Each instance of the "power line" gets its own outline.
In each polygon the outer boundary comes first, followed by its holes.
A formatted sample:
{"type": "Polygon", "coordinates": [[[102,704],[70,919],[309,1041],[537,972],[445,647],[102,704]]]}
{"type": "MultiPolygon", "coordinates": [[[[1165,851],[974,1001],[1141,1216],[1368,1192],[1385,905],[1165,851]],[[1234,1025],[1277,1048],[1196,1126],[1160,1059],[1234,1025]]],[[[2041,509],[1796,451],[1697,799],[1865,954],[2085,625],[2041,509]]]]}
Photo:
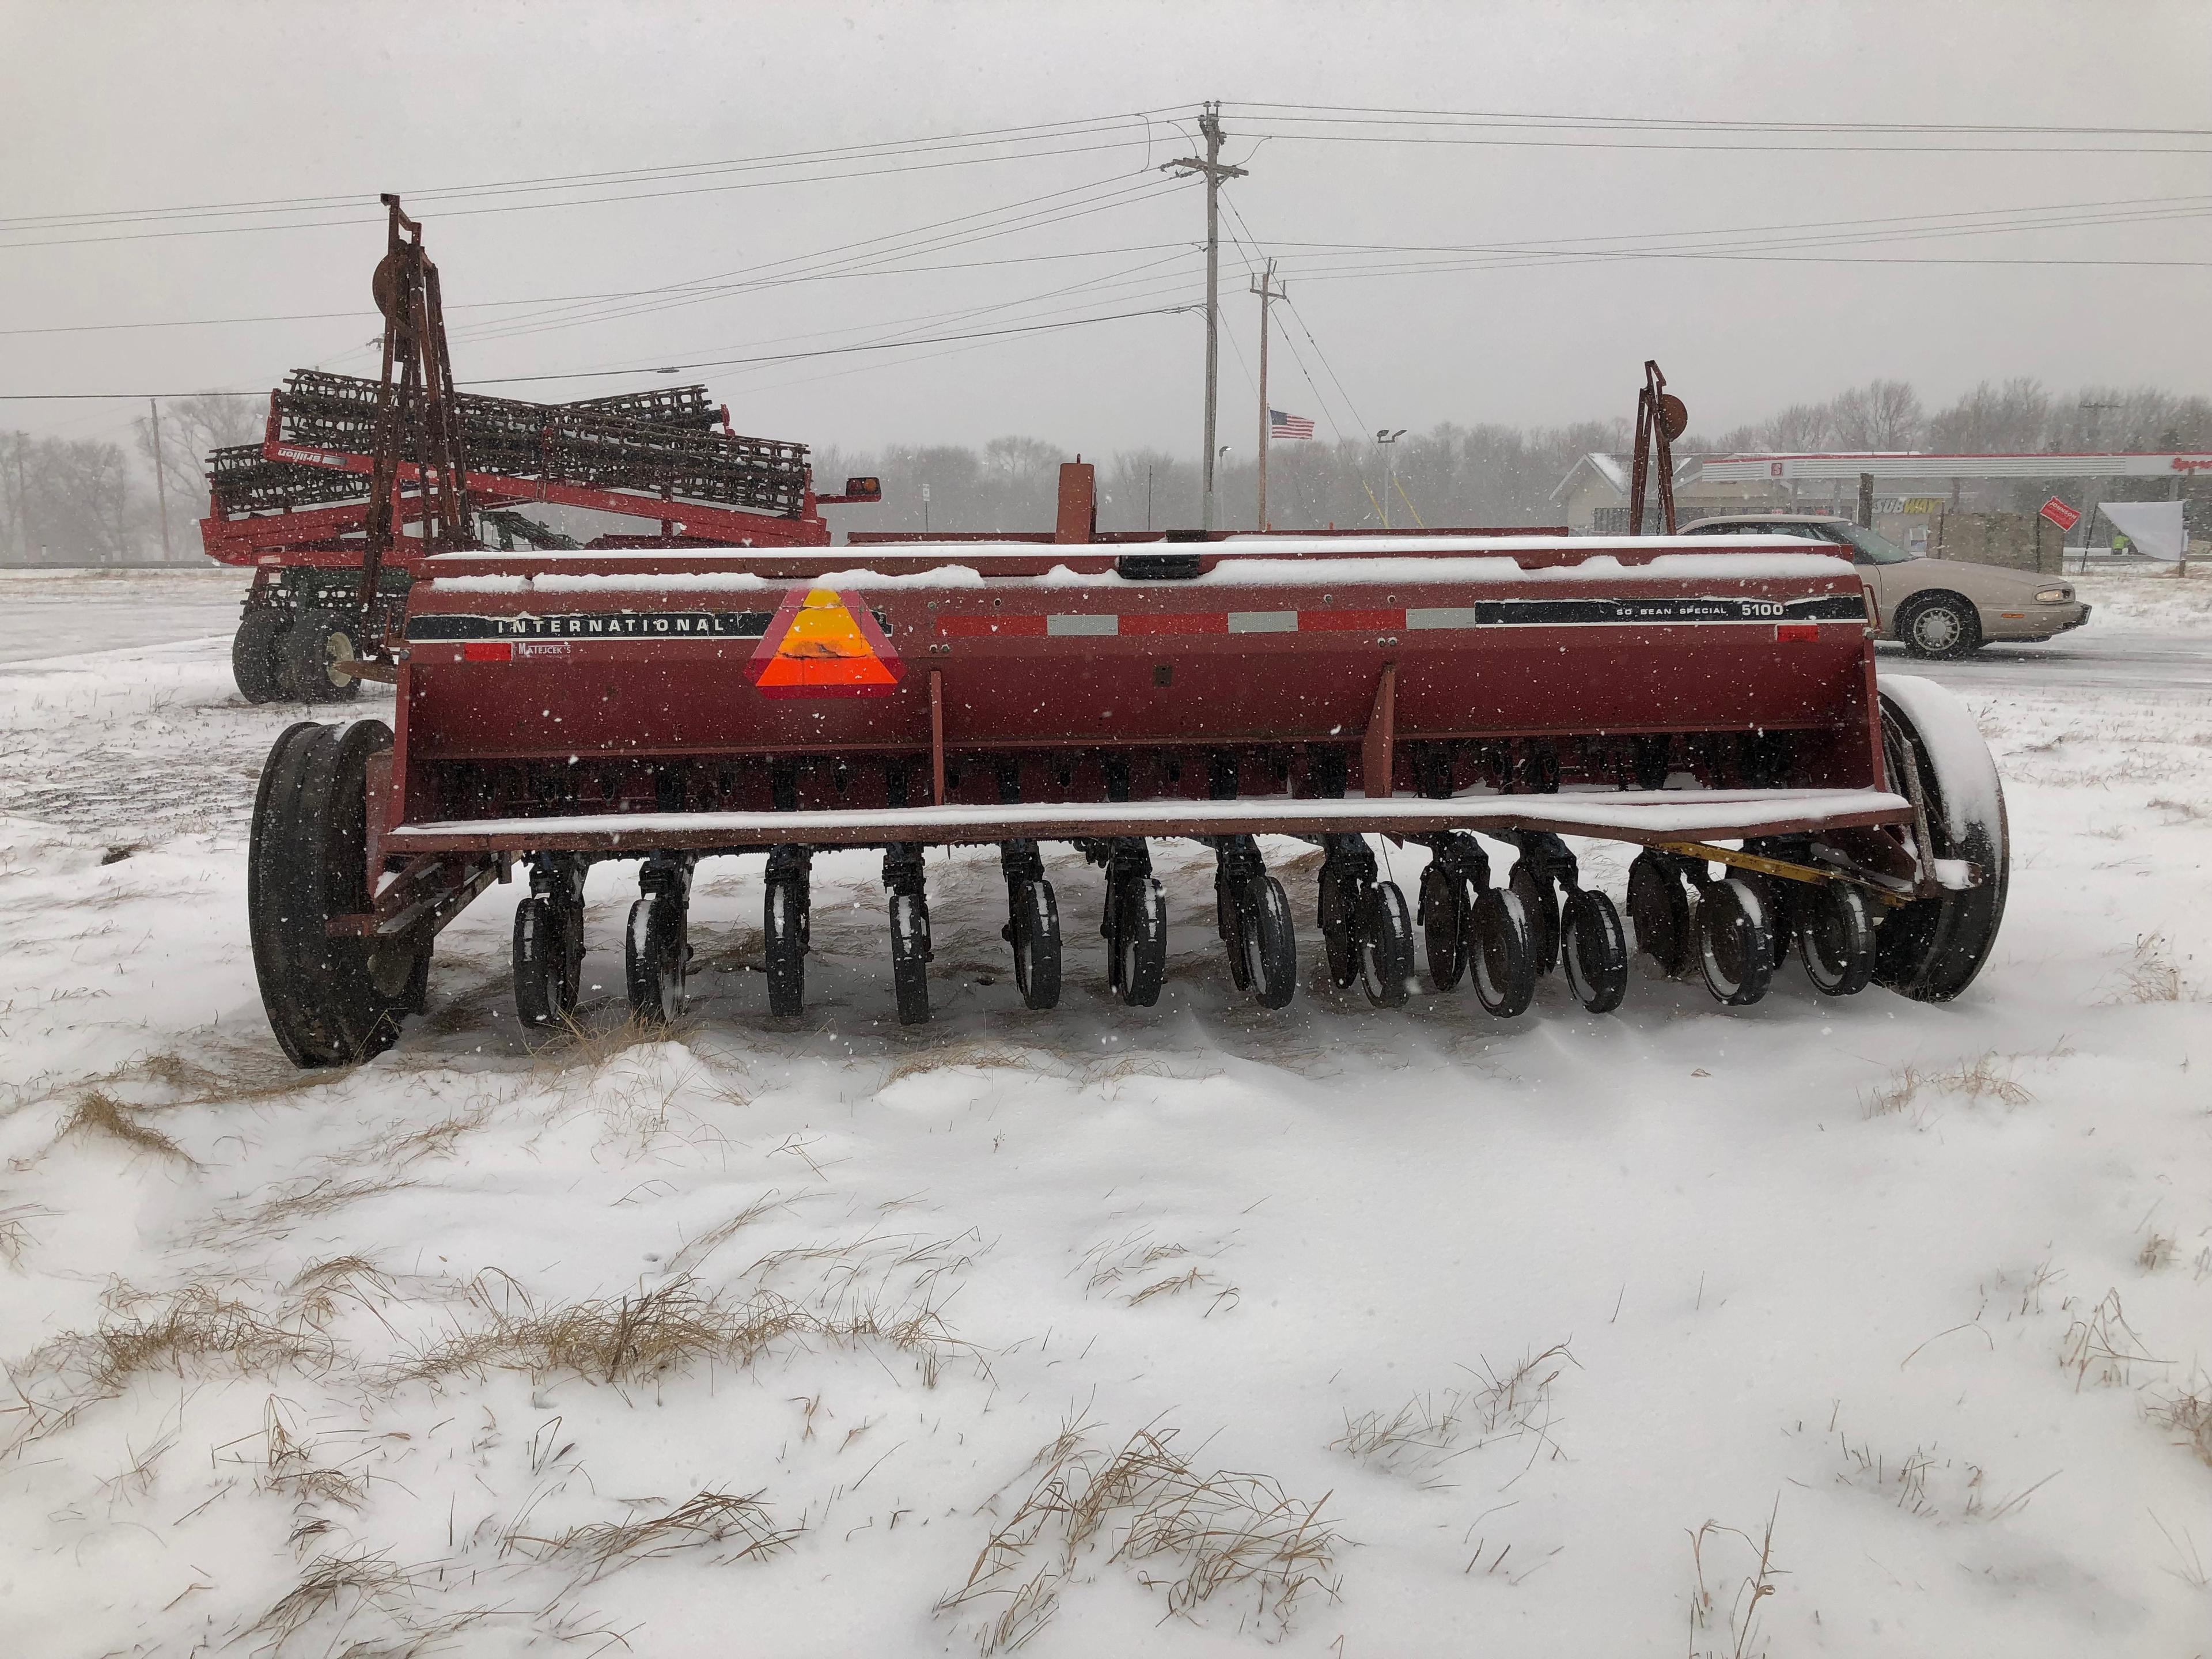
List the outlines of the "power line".
{"type": "MultiPolygon", "coordinates": [[[[638,304],[580,308],[565,316],[553,311],[540,318],[507,319],[459,331],[463,340],[478,342],[515,337],[592,323],[614,321],[831,275],[846,274],[856,266],[866,270],[871,261],[887,260],[970,246],[1000,236],[1060,223],[1170,193],[1178,187],[1172,182],[1147,179],[1113,191],[1094,201],[1070,204],[1052,211],[1024,214],[1007,222],[925,235],[920,231],[899,234],[921,239],[908,245],[835,258],[828,254],[796,256],[647,294],[638,304]],[[771,276],[746,276],[747,271],[776,273],[771,276]]],[[[1012,210],[1009,209],[965,216],[949,225],[1012,210]]]]}
{"type": "MultiPolygon", "coordinates": [[[[784,285],[785,282],[844,280],[860,277],[906,276],[1099,258],[1172,248],[1185,249],[1194,245],[1181,242],[1145,244],[912,266],[896,266],[797,276],[757,286],[764,288],[784,285]]],[[[364,319],[374,314],[368,307],[345,311],[42,326],[0,330],[0,337],[364,319]]],[[[533,296],[505,300],[447,302],[448,311],[630,299],[663,291],[659,289],[632,289],[568,295],[533,296]]]]}
{"type": "MultiPolygon", "coordinates": [[[[1153,118],[1171,112],[1169,107],[995,129],[961,135],[940,135],[720,160],[656,164],[634,168],[536,176],[461,185],[412,186],[398,192],[411,200],[427,202],[464,200],[514,193],[651,182],[734,172],[750,172],[980,148],[999,148],[1028,140],[1046,141],[1091,136],[1131,123],[1141,123],[1148,132],[1153,118]]],[[[231,216],[297,211],[337,210],[367,206],[380,192],[366,191],[0,217],[0,229],[94,228],[109,224],[160,222],[199,216],[231,216]]]]}
{"type": "MultiPolygon", "coordinates": [[[[1051,331],[1141,317],[1178,314],[1195,308],[1188,304],[1135,310],[1059,322],[1042,323],[963,333],[817,349],[814,350],[678,363],[669,367],[679,371],[763,364],[939,343],[1051,331]]],[[[648,372],[635,368],[501,377],[459,382],[472,386],[520,384],[559,380],[597,378],[648,372]]]]}
{"type": "Polygon", "coordinates": [[[2212,128],[2124,127],[2031,124],[1982,124],[1754,120],[1722,118],[1649,117],[1505,111],[1448,111],[1400,106],[1367,106],[1224,100],[1224,106],[1259,111],[1319,112],[1300,118],[1367,120],[1386,118],[1401,123],[1543,125],[1600,128],[1772,131],[1955,133],[1976,135],[2057,134],[2066,136],[2189,137],[2212,137],[2212,128]]]}
{"type": "MultiPolygon", "coordinates": [[[[1930,221],[1952,221],[1960,227],[2013,215],[2097,213],[2112,216],[1996,225],[1996,229],[2091,226],[2203,216],[2212,195],[2116,198],[2020,207],[1714,228],[1705,229],[1551,238],[1547,241],[1480,244],[1394,244],[1290,240],[1273,243],[1278,250],[1311,250],[1322,252],[1474,254],[1551,253],[1567,245],[1590,242],[1630,243],[1659,240],[1776,234],[1862,226],[1924,226],[1930,221]],[[2112,210],[2142,209],[2141,213],[2113,215],[2112,210]]],[[[785,276],[736,283],[726,290],[706,290],[703,285],[740,274],[735,272],[653,288],[450,303],[449,312],[532,306],[561,307],[668,297],[678,299],[718,297],[720,292],[752,291],[801,281],[842,280],[852,277],[919,274],[1114,256],[1185,246],[1185,243],[1155,243],[929,264],[836,270],[824,264],[785,276]]],[[[345,319],[368,315],[366,308],[347,311],[52,325],[0,330],[0,337],[345,319]]],[[[763,270],[842,251],[833,249],[745,269],[763,270]]],[[[892,248],[882,252],[884,258],[937,251],[925,246],[908,250],[892,248]]],[[[2182,261],[2099,261],[2120,264],[2183,264],[2182,261]]],[[[1247,226],[1239,256],[1256,242],[1247,226]]],[[[935,223],[939,227],[987,215],[993,210],[935,223]]],[[[501,330],[523,319],[507,319],[489,325],[501,330]]],[[[1060,191],[1026,200],[1034,203],[1073,192],[1060,191]]],[[[926,226],[902,234],[916,234],[936,227],[926,226]]],[[[1033,228],[1059,219],[1013,228],[1033,228]]],[[[1100,189],[1115,181],[1096,181],[1100,189]]],[[[867,246],[857,242],[841,248],[867,246]]]]}

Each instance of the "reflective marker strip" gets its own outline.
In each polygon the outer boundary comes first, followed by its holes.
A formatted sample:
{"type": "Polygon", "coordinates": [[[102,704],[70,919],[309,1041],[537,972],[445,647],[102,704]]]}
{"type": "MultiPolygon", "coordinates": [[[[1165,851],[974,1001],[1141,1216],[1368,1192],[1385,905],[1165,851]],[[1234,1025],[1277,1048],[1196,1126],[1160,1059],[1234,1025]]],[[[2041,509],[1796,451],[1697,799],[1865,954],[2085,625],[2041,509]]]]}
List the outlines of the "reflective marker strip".
{"type": "Polygon", "coordinates": [[[1054,637],[1078,636],[1111,636],[1119,634],[1121,618],[1113,615],[1055,614],[1044,618],[1044,633],[1054,637]]]}
{"type": "MultiPolygon", "coordinates": [[[[942,637],[989,637],[993,636],[1038,637],[1047,634],[1047,618],[1033,615],[948,616],[939,619],[938,632],[942,637]]],[[[1055,623],[1066,619],[1055,617],[1049,620],[1055,623]]],[[[1056,626],[1048,631],[1061,632],[1056,626]]]]}
{"type": "Polygon", "coordinates": [[[1298,613],[1294,611],[1227,612],[1227,631],[1232,634],[1249,633],[1289,633],[1297,631],[1298,613]]]}
{"type": "Polygon", "coordinates": [[[471,641],[464,644],[462,655],[465,661],[511,661],[514,654],[514,644],[505,641],[471,641]]]}
{"type": "Polygon", "coordinates": [[[1413,608],[1406,612],[1406,626],[1411,629],[1473,629],[1480,624],[1477,608],[1474,606],[1413,608]]]}
{"type": "Polygon", "coordinates": [[[1775,636],[1778,642],[1802,641],[1814,641],[1819,639],[1818,624],[1808,623],[1786,623],[1776,625],[1775,636]]]}
{"type": "Polygon", "coordinates": [[[1381,632],[1402,628],[1407,613],[1401,609],[1332,609],[1317,611],[1303,610],[1298,612],[1298,631],[1381,632]]]}
{"type": "Polygon", "coordinates": [[[1121,633],[1126,635],[1176,635],[1224,634],[1227,630],[1226,613],[1163,613],[1124,614],[1121,618],[1121,633]]]}

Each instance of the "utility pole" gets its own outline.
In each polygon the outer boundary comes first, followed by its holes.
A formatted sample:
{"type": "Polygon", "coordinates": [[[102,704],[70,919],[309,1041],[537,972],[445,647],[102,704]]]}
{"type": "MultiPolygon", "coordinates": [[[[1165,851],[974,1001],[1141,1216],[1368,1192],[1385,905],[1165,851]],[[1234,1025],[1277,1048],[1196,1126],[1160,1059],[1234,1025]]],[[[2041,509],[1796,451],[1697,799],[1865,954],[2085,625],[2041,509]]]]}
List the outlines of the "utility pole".
{"type": "Polygon", "coordinates": [[[1206,274],[1204,452],[1202,489],[1202,529],[1213,528],[1215,514],[1216,423],[1218,345],[1218,189],[1226,179],[1246,176],[1246,169],[1223,165],[1218,160],[1224,136],[1218,121],[1218,101],[1208,100],[1204,106],[1199,125],[1206,147],[1206,159],[1182,158],[1163,165],[1159,170],[1202,173],[1206,180],[1206,274]]]}
{"type": "Polygon", "coordinates": [[[156,474],[157,495],[163,558],[165,563],[170,562],[172,556],[167,505],[166,483],[157,399],[149,398],[154,463],[156,474]]]}
{"type": "Polygon", "coordinates": [[[1262,532],[1268,531],[1267,496],[1272,411],[1268,392],[1268,355],[1270,330],[1270,307],[1273,300],[1285,296],[1285,290],[1273,284],[1276,260],[1268,258],[1264,274],[1252,290],[1260,296],[1261,330],[1259,359],[1259,434],[1256,528],[1262,532]]]}
{"type": "Polygon", "coordinates": [[[28,499],[25,478],[25,462],[26,434],[19,431],[15,435],[16,514],[22,560],[27,566],[30,562],[30,540],[27,513],[28,499]]]}

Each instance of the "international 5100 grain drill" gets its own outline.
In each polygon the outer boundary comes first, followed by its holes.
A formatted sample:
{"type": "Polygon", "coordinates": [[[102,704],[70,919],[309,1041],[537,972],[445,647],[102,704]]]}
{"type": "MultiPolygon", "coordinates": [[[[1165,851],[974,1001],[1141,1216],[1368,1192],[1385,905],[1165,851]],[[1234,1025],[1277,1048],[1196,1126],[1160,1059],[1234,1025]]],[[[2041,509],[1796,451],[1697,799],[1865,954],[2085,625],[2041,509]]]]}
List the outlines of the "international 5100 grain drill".
{"type": "MultiPolygon", "coordinates": [[[[253,815],[248,898],[255,964],[272,1027],[301,1066],[346,1064],[382,1048],[422,1000],[436,933],[490,884],[526,872],[512,934],[516,1009],[529,1026],[562,1023],[578,1005],[586,871],[610,860],[638,866],[624,944],[628,1000],[641,1019],[667,1021],[684,1003],[691,877],[702,858],[763,856],[763,962],[769,1011],[795,1016],[805,1001],[811,859],[825,849],[880,850],[896,1010],[909,1024],[929,1016],[927,848],[962,843],[1000,849],[1016,995],[1032,1009],[1054,1006],[1064,976],[1060,906],[1040,848],[1069,844],[1098,870],[1099,973],[1121,1001],[1149,1006],[1163,989],[1168,918],[1148,845],[1162,836],[1199,841],[1215,854],[1216,928],[1235,984],[1272,1008],[1294,996],[1299,957],[1288,895],[1264,864],[1261,836],[1319,846],[1318,917],[1330,977],[1389,1007],[1413,989],[1416,929],[1436,991],[1468,982],[1489,1015],[1516,1017],[1554,967],[1593,1012],[1620,1005],[1632,943],[1670,974],[1697,972],[1724,1004],[1756,1002],[1793,946],[1818,992],[1844,996],[1875,981],[1920,1000],[1956,997],[1987,960],[2003,912],[2008,867],[2003,798],[1971,717],[1929,682],[1876,677],[1869,602],[1853,567],[1825,544],[1787,538],[1510,536],[1097,538],[1088,466],[1066,466],[1053,541],[419,551],[401,617],[380,647],[397,688],[397,724],[294,725],[265,764],[253,815]],[[1566,836],[1634,843],[1626,908],[1585,880],[1566,836]],[[1414,907],[1378,867],[1370,836],[1427,850],[1414,907]]],[[[1632,510],[1640,518],[1646,437],[1660,450],[1661,504],[1682,410],[1648,368],[1632,510]]],[[[419,510],[465,524],[465,501],[419,510]]],[[[453,447],[440,477],[470,478],[453,447]]]]}

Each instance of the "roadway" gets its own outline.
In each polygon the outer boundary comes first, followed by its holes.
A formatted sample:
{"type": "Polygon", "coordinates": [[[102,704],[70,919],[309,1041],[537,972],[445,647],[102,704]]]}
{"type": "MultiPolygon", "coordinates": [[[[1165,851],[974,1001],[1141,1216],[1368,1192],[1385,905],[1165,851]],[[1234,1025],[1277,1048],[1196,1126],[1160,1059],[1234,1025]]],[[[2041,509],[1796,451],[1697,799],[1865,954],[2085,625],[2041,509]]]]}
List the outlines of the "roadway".
{"type": "Polygon", "coordinates": [[[1900,647],[1886,643],[1878,647],[1878,672],[1917,674],[1963,690],[2001,690],[2032,684],[2039,689],[2128,690],[2153,693],[2212,694],[2212,634],[2131,631],[2100,627],[2094,618],[2083,628],[2041,644],[1992,644],[1959,661],[1914,660],[1900,647]]]}

